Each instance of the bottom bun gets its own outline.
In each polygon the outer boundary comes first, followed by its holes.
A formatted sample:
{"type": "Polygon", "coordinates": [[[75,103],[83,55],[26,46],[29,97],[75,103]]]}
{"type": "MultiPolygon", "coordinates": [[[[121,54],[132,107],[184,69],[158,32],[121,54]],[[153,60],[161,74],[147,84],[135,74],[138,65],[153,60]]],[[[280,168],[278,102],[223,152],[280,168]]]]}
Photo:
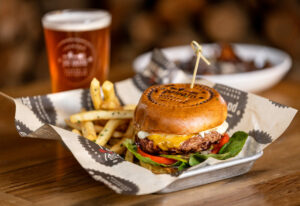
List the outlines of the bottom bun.
{"type": "Polygon", "coordinates": [[[140,161],[139,160],[140,166],[141,166],[151,171],[155,174],[172,174],[177,172],[178,170],[177,168],[165,167],[156,166],[140,161]]]}

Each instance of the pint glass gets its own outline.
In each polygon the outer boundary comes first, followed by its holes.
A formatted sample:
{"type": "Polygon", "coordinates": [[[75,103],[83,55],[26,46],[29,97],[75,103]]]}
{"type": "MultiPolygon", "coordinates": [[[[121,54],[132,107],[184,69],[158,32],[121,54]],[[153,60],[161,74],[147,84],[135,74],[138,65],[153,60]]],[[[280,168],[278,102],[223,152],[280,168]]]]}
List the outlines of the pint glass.
{"type": "Polygon", "coordinates": [[[64,10],[60,11],[55,11],[45,14],[42,20],[48,56],[48,61],[50,69],[52,88],[52,92],[56,92],[79,88],[87,88],[93,77],[95,77],[102,82],[107,78],[109,65],[110,39],[110,31],[109,27],[111,22],[111,16],[107,11],[99,10],[64,10]]]}

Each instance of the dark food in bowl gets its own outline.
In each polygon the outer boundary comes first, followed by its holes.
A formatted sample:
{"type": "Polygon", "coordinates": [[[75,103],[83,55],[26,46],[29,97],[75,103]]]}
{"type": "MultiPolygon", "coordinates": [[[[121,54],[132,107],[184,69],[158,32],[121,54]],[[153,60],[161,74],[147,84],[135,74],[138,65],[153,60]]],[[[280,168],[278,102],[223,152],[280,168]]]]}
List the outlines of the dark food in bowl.
{"type": "MultiPolygon", "coordinates": [[[[247,61],[242,59],[236,54],[232,45],[226,43],[218,44],[219,48],[215,53],[215,56],[212,58],[208,58],[212,65],[208,65],[204,62],[200,60],[197,73],[199,75],[206,75],[225,74],[240,73],[253,71],[260,70],[271,67],[273,65],[269,61],[265,61],[262,67],[257,66],[253,60],[247,61]]],[[[176,65],[183,70],[189,74],[193,74],[194,68],[196,61],[196,57],[194,56],[186,62],[180,61],[175,61],[176,65]]]]}

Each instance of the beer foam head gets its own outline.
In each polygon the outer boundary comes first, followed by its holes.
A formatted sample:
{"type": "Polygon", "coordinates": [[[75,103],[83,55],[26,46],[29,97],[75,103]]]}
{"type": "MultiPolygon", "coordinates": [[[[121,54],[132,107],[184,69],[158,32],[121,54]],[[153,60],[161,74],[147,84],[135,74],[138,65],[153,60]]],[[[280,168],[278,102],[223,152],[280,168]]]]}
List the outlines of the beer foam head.
{"type": "Polygon", "coordinates": [[[56,11],[50,12],[44,15],[42,21],[44,28],[63,31],[86,31],[99,29],[104,28],[110,25],[111,21],[111,15],[107,11],[101,10],[63,10],[61,11],[56,11]]]}

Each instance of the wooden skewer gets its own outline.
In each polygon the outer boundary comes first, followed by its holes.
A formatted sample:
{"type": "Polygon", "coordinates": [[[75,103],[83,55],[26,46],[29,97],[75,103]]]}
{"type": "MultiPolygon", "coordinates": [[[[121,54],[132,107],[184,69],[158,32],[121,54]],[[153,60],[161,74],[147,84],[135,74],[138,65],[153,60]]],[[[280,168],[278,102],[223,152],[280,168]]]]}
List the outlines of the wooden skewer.
{"type": "Polygon", "coordinates": [[[191,46],[194,51],[195,52],[197,57],[195,66],[194,70],[193,77],[190,88],[193,88],[195,81],[197,72],[200,59],[201,58],[202,58],[204,62],[208,65],[210,65],[210,63],[202,54],[202,46],[197,43],[196,41],[192,41],[191,44],[191,46]]]}

